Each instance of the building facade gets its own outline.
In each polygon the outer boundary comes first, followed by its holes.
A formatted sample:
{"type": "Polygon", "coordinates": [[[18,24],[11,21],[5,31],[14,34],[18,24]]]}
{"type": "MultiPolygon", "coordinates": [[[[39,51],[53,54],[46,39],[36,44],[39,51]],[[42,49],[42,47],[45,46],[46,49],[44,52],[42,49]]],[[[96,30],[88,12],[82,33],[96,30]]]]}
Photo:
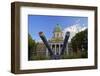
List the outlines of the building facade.
{"type": "MultiPolygon", "coordinates": [[[[53,31],[53,35],[51,39],[49,40],[48,41],[48,42],[50,46],[53,51],[54,54],[56,55],[61,53],[61,50],[63,45],[63,41],[64,41],[62,29],[59,24],[57,24],[53,31]]],[[[46,56],[49,56],[49,52],[47,48],[46,51],[46,56]]],[[[68,53],[68,46],[65,51],[65,53],[68,53]]]]}

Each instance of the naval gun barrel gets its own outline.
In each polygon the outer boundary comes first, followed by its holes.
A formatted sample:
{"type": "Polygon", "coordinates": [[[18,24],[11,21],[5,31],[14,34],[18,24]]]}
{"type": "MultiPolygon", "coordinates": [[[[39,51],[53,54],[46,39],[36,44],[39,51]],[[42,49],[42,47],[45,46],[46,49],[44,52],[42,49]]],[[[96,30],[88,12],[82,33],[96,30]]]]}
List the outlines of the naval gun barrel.
{"type": "Polygon", "coordinates": [[[51,48],[50,47],[46,38],[43,32],[39,32],[39,35],[42,40],[47,48],[50,54],[50,56],[54,55],[51,48]]]}
{"type": "Polygon", "coordinates": [[[62,48],[61,53],[61,55],[63,55],[67,45],[70,34],[70,32],[66,32],[65,37],[62,48]]]}

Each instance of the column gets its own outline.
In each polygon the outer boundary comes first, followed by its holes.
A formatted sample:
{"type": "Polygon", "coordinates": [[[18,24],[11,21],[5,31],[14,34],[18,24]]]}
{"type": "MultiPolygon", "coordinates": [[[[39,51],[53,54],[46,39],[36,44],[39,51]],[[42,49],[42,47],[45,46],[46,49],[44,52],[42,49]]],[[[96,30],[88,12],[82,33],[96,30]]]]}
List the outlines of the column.
{"type": "Polygon", "coordinates": [[[59,43],[59,55],[61,51],[60,45],[59,43]]]}
{"type": "Polygon", "coordinates": [[[53,50],[52,45],[51,43],[50,46],[51,50],[53,50]]]}
{"type": "Polygon", "coordinates": [[[54,48],[55,54],[56,56],[56,44],[54,44],[55,50],[54,48]]]}

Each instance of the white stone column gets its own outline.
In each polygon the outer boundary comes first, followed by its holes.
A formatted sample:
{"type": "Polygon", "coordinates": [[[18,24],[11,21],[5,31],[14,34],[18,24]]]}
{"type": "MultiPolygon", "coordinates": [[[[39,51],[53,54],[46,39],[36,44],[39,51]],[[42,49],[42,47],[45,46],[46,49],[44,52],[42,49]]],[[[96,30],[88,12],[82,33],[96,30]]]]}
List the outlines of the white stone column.
{"type": "Polygon", "coordinates": [[[50,47],[52,51],[52,44],[50,42],[50,47]]]}
{"type": "Polygon", "coordinates": [[[56,56],[56,44],[54,44],[55,46],[55,50],[54,48],[55,54],[56,56]]]}
{"type": "Polygon", "coordinates": [[[61,49],[60,47],[61,47],[59,43],[59,53],[60,55],[61,49]]]}

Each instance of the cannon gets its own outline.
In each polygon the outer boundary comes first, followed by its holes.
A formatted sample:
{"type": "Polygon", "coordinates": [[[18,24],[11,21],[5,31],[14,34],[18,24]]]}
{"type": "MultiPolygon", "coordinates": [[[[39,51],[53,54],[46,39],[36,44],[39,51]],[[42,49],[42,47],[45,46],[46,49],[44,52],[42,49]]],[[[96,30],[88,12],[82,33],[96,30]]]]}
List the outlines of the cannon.
{"type": "Polygon", "coordinates": [[[45,45],[48,50],[50,54],[51,59],[61,59],[62,54],[63,55],[67,45],[70,34],[70,32],[66,32],[63,44],[61,51],[61,53],[60,54],[56,53],[58,54],[54,54],[54,53],[50,47],[48,42],[43,32],[39,32],[39,35],[45,45]]]}

